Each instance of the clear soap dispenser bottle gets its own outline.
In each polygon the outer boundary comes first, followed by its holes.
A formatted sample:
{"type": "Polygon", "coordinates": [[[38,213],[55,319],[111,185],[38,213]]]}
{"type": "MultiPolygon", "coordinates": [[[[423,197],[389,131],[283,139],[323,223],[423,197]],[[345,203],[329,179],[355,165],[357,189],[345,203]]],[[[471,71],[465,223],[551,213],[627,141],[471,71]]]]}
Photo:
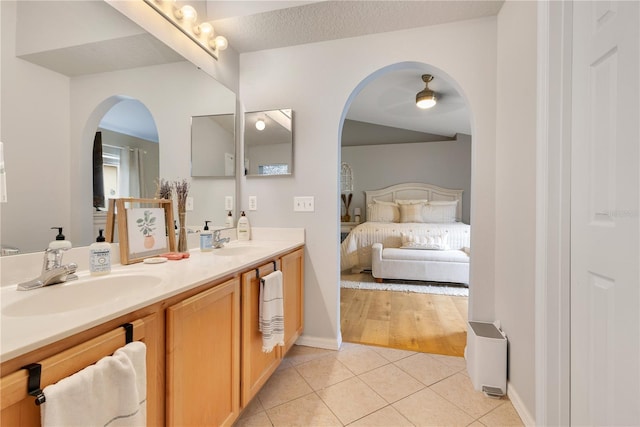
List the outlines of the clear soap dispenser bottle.
{"type": "Polygon", "coordinates": [[[91,244],[89,248],[90,260],[90,275],[104,275],[110,273],[111,269],[111,245],[105,241],[105,237],[103,237],[103,229],[99,229],[99,235],[96,239],[96,242],[91,244]]]}

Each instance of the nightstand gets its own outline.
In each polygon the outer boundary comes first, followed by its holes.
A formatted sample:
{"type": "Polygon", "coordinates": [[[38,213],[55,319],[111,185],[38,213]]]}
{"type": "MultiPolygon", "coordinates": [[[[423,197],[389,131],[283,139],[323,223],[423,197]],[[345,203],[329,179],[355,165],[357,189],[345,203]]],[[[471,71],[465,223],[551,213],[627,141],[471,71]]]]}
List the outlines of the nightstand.
{"type": "Polygon", "coordinates": [[[340,223],[341,227],[340,230],[341,242],[342,242],[353,228],[360,224],[359,222],[342,222],[340,223]]]}

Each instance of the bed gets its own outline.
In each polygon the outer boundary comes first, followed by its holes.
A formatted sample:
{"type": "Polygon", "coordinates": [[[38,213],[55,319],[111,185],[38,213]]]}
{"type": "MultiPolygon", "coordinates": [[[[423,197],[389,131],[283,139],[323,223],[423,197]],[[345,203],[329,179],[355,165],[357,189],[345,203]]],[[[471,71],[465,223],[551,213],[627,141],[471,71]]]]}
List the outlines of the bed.
{"type": "Polygon", "coordinates": [[[341,270],[355,272],[371,269],[375,279],[397,279],[464,283],[468,285],[468,270],[470,249],[470,226],[462,222],[462,190],[444,188],[424,183],[403,183],[377,190],[366,191],[366,221],[353,229],[341,244],[341,270]]]}

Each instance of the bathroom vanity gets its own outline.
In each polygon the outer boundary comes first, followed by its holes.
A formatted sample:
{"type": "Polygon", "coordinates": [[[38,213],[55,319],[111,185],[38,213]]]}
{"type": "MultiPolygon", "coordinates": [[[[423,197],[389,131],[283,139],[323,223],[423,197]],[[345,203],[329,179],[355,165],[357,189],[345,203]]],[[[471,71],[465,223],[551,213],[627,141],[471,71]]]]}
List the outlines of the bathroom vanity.
{"type": "Polygon", "coordinates": [[[92,364],[125,344],[124,324],[130,323],[134,340],[143,341],[147,347],[147,422],[148,426],[169,425],[231,425],[277,367],[303,330],[304,274],[304,230],[276,240],[254,240],[247,242],[232,242],[219,251],[207,252],[193,251],[189,259],[154,265],[115,266],[113,273],[97,284],[81,274],[80,280],[33,291],[19,292],[9,286],[2,286],[2,335],[1,394],[2,425],[40,425],[40,410],[27,390],[28,375],[23,366],[33,363],[42,364],[41,389],[92,364]],[[285,347],[276,347],[271,353],[262,353],[262,338],[258,330],[259,278],[271,273],[275,267],[282,271],[285,315],[285,347]],[[53,306],[48,313],[30,312],[28,307],[39,305],[37,293],[48,293],[45,299],[55,302],[55,292],[67,292],[65,288],[77,291],[83,307],[66,306],[59,312],[53,306]],[[98,302],[80,294],[82,285],[88,286],[98,297],[98,302]],[[122,277],[132,276],[144,283],[139,291],[122,277]],[[110,286],[109,276],[114,287],[110,298],[100,294],[102,288],[110,286]]]}

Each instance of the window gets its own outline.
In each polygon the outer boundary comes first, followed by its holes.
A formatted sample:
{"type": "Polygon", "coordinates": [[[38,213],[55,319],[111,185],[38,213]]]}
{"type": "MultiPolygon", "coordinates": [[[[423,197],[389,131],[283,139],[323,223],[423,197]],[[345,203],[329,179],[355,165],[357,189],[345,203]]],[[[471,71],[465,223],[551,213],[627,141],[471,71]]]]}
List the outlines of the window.
{"type": "Polygon", "coordinates": [[[351,167],[346,163],[342,163],[341,168],[341,193],[348,193],[353,192],[353,175],[351,167]]]}
{"type": "Polygon", "coordinates": [[[261,175],[285,175],[289,173],[288,168],[288,164],[273,164],[269,165],[258,165],[258,173],[261,175]]]}

